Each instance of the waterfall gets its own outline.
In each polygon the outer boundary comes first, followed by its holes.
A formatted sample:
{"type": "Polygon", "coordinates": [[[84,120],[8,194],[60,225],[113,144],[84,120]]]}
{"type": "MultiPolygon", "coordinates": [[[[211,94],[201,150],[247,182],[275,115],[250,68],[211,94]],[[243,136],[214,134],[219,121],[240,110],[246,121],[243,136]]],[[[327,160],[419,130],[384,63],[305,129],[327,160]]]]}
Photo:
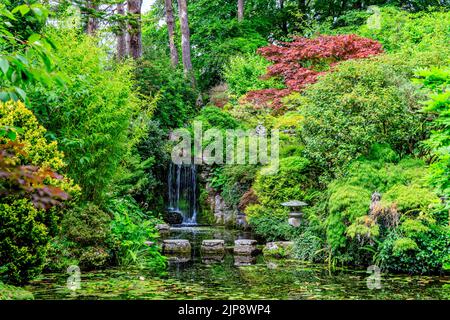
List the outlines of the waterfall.
{"type": "Polygon", "coordinates": [[[196,224],[198,206],[197,201],[197,170],[195,164],[187,165],[179,165],[171,163],[169,167],[168,176],[168,210],[178,212],[183,216],[183,224],[196,224]]]}

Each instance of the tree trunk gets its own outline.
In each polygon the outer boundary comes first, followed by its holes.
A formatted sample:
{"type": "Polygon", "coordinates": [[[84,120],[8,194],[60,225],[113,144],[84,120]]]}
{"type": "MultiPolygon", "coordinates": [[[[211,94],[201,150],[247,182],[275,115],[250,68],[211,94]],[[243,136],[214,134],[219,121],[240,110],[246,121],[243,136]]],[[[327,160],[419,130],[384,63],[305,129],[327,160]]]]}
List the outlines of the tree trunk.
{"type": "MultiPolygon", "coordinates": [[[[127,45],[127,33],[126,26],[125,22],[121,20],[119,23],[120,29],[117,35],[117,57],[120,61],[121,60],[128,54],[127,45]]],[[[125,16],[125,7],[123,3],[119,3],[118,5],[117,3],[117,11],[118,15],[125,16]]]]}
{"type": "Polygon", "coordinates": [[[244,17],[244,0],[238,0],[237,7],[237,17],[239,22],[243,21],[244,17]]]}
{"type": "Polygon", "coordinates": [[[141,24],[141,12],[142,0],[127,0],[128,7],[128,11],[132,16],[128,24],[128,34],[129,32],[128,40],[128,46],[130,55],[135,59],[139,59],[142,55],[142,47],[141,24]]]}
{"type": "Polygon", "coordinates": [[[178,0],[179,10],[180,23],[181,27],[181,35],[182,57],[183,65],[185,73],[191,73],[192,71],[191,53],[190,40],[190,33],[188,20],[188,16],[186,0],[178,0]]]}
{"type": "Polygon", "coordinates": [[[87,15],[88,16],[86,30],[87,34],[91,35],[95,35],[97,31],[98,27],[98,20],[95,15],[95,13],[98,9],[98,7],[97,0],[88,0],[87,5],[88,10],[87,15]]]}
{"type": "Polygon", "coordinates": [[[179,60],[178,53],[177,49],[175,45],[174,24],[174,18],[173,11],[172,0],[165,0],[166,20],[168,29],[169,43],[171,62],[172,66],[175,67],[178,65],[179,60]]]}

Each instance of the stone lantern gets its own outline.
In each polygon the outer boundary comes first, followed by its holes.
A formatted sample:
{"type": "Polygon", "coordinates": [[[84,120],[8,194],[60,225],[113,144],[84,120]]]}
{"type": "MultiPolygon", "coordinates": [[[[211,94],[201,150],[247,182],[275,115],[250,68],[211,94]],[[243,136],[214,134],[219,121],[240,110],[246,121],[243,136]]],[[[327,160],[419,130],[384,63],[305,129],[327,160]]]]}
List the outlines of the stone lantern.
{"type": "Polygon", "coordinates": [[[301,207],[307,206],[307,203],[300,201],[296,200],[292,200],[281,204],[284,206],[290,208],[291,212],[289,213],[289,217],[288,222],[291,226],[295,227],[299,227],[301,223],[301,217],[303,216],[303,212],[301,212],[301,207]]]}

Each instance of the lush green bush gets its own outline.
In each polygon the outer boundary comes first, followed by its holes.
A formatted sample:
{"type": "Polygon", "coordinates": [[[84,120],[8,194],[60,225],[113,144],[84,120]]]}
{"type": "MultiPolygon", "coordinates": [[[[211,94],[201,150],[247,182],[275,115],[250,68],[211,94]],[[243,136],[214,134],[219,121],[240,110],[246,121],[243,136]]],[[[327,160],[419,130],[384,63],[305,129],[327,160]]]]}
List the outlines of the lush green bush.
{"type": "Polygon", "coordinates": [[[223,76],[228,86],[228,91],[237,98],[243,95],[249,91],[256,90],[274,88],[283,88],[284,84],[280,81],[274,78],[266,80],[260,78],[267,73],[267,68],[270,64],[269,62],[259,55],[251,54],[253,55],[248,55],[231,57],[229,63],[226,65],[223,76]]]}
{"type": "Polygon", "coordinates": [[[285,217],[275,216],[271,214],[270,210],[265,214],[261,214],[257,216],[251,216],[249,221],[256,235],[262,238],[267,241],[289,240],[293,239],[301,234],[303,230],[302,228],[295,228],[288,224],[287,219],[287,214],[285,217]]]}
{"type": "Polygon", "coordinates": [[[198,116],[194,120],[201,122],[203,130],[206,130],[212,128],[227,130],[228,129],[235,129],[239,127],[239,122],[226,112],[217,107],[213,106],[207,106],[202,108],[198,116]]]}
{"type": "Polygon", "coordinates": [[[383,269],[395,272],[424,273],[437,273],[442,272],[450,257],[450,230],[448,226],[441,226],[430,223],[426,223],[425,230],[405,232],[404,230],[397,230],[390,233],[381,245],[378,258],[383,269]]]}
{"type": "Polygon", "coordinates": [[[105,48],[97,46],[96,40],[87,36],[68,29],[47,31],[57,45],[55,56],[61,61],[59,72],[65,76],[65,86],[49,89],[38,86],[30,94],[31,107],[39,119],[49,131],[47,136],[58,141],[60,148],[65,154],[68,165],[66,171],[82,188],[82,199],[90,201],[101,202],[107,192],[111,190],[113,179],[121,162],[144,131],[145,122],[139,120],[146,115],[146,110],[142,110],[135,91],[131,63],[118,64],[107,57],[105,48]]]}
{"type": "Polygon", "coordinates": [[[332,176],[341,173],[345,167],[351,160],[368,153],[372,145],[376,143],[388,143],[398,154],[408,154],[415,151],[416,143],[424,137],[426,132],[422,124],[424,116],[418,112],[420,108],[418,101],[421,97],[407,79],[392,70],[390,65],[375,59],[344,62],[338,67],[338,71],[328,74],[315,84],[310,86],[305,92],[304,100],[301,108],[305,118],[303,123],[302,134],[305,145],[304,153],[314,164],[318,170],[332,176]]]}
{"type": "MultiPolygon", "coordinates": [[[[42,270],[46,255],[49,241],[56,232],[61,215],[61,208],[53,208],[46,210],[36,208],[30,199],[19,196],[4,194],[2,189],[2,196],[0,202],[0,275],[10,282],[21,283],[30,280],[42,270]]],[[[39,125],[33,113],[21,103],[11,103],[0,103],[0,127],[17,127],[21,129],[16,131],[15,142],[21,145],[23,153],[19,158],[19,164],[36,166],[41,170],[62,170],[65,165],[63,155],[59,150],[56,142],[48,143],[45,138],[46,130],[39,125]]],[[[68,179],[59,180],[46,177],[45,183],[50,186],[58,187],[76,197],[78,188],[68,179]]],[[[0,136],[0,144],[9,143],[6,138],[0,136]]],[[[28,181],[23,176],[24,184],[28,181]]],[[[40,184],[32,187],[42,187],[40,184]]]]}
{"type": "Polygon", "coordinates": [[[296,156],[291,156],[279,160],[279,169],[274,173],[266,172],[262,169],[257,176],[253,188],[261,205],[267,208],[280,208],[282,202],[296,199],[297,200],[308,200],[308,190],[311,186],[311,182],[308,178],[308,167],[310,162],[304,158],[296,156]]]}
{"type": "Polygon", "coordinates": [[[0,276],[6,277],[6,281],[14,283],[23,283],[38,275],[42,270],[47,250],[48,243],[51,237],[50,231],[48,227],[48,222],[54,223],[53,219],[57,219],[57,216],[49,214],[41,210],[37,210],[30,201],[23,199],[10,201],[9,203],[0,203],[0,222],[1,226],[0,235],[0,276]]]}
{"type": "MultiPolygon", "coordinates": [[[[419,221],[425,220],[433,228],[440,228],[433,217],[439,210],[440,202],[436,194],[427,187],[426,179],[428,172],[424,162],[420,160],[406,158],[396,163],[381,160],[372,158],[372,160],[361,160],[353,162],[350,166],[345,177],[334,181],[330,184],[327,191],[329,195],[327,206],[328,215],[325,222],[327,243],[336,261],[345,261],[351,263],[369,263],[371,258],[378,258],[376,252],[380,252],[383,261],[387,260],[396,246],[395,254],[408,251],[416,246],[410,239],[414,239],[420,236],[424,228],[419,221]],[[371,196],[376,192],[380,193],[381,201],[371,205],[371,196]],[[390,242],[391,237],[402,233],[407,235],[403,238],[398,236],[390,242]],[[399,238],[403,239],[395,243],[399,238]],[[380,243],[380,249],[377,248],[380,243]]],[[[375,147],[371,154],[396,159],[389,151],[381,151],[388,148],[375,147]]],[[[412,266],[405,265],[396,267],[396,271],[408,271],[412,266]]],[[[427,271],[436,271],[434,267],[427,271]]],[[[442,253],[437,254],[442,260],[442,253]]]]}
{"type": "Polygon", "coordinates": [[[140,92],[145,96],[150,96],[156,98],[156,105],[154,109],[153,119],[159,122],[162,129],[183,127],[197,113],[196,102],[199,94],[186,79],[182,70],[171,68],[169,59],[166,57],[161,58],[162,53],[158,50],[154,52],[147,49],[144,55],[144,59],[138,63],[135,73],[140,92]]]}
{"type": "Polygon", "coordinates": [[[62,262],[76,264],[86,270],[96,269],[105,267],[110,263],[111,257],[111,251],[107,242],[110,235],[110,226],[111,216],[97,206],[92,204],[80,204],[65,213],[64,217],[61,223],[61,232],[52,245],[52,255],[49,260],[48,265],[48,269],[68,268],[62,262]]]}
{"type": "Polygon", "coordinates": [[[446,48],[450,35],[450,13],[444,10],[428,11],[426,10],[413,13],[393,7],[380,7],[380,28],[366,23],[369,15],[365,12],[354,11],[343,16],[331,27],[332,22],[320,24],[318,31],[322,33],[340,34],[355,33],[361,36],[374,39],[382,43],[385,50],[391,52],[406,50],[412,50],[429,51],[432,46],[439,45],[446,48]]]}
{"type": "Polygon", "coordinates": [[[435,117],[432,123],[433,130],[429,139],[425,142],[426,146],[430,149],[435,159],[431,165],[431,177],[430,181],[433,186],[437,188],[442,195],[450,195],[450,110],[450,69],[432,69],[420,72],[416,75],[421,78],[419,80],[426,88],[432,92],[430,99],[426,103],[424,111],[435,117]]]}
{"type": "Polygon", "coordinates": [[[112,200],[109,206],[109,211],[113,214],[114,218],[111,222],[111,239],[109,240],[113,249],[117,265],[124,267],[133,266],[144,267],[159,273],[165,269],[165,258],[160,254],[159,249],[155,242],[159,236],[158,232],[155,228],[156,223],[160,221],[147,215],[145,215],[135,202],[130,198],[112,200]]]}

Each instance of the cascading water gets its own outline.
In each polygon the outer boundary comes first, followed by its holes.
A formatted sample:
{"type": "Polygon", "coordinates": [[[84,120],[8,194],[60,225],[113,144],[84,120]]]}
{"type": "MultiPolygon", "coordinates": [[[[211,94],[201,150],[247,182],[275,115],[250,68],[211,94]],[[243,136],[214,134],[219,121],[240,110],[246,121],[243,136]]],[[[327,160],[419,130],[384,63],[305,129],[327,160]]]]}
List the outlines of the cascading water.
{"type": "Polygon", "coordinates": [[[187,165],[179,165],[171,163],[169,167],[168,178],[168,194],[169,206],[168,210],[181,213],[183,220],[183,224],[189,224],[193,225],[197,224],[197,213],[198,209],[197,198],[197,177],[196,166],[195,164],[187,165]]]}

